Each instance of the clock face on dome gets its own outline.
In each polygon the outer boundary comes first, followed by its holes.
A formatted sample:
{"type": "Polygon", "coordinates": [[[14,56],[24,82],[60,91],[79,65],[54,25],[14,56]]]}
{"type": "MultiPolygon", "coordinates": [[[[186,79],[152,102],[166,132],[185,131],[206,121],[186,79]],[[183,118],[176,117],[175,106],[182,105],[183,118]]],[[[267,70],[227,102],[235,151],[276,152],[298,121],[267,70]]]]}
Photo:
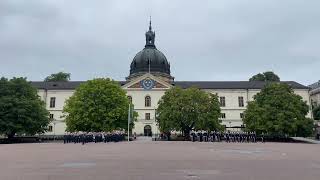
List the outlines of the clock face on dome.
{"type": "Polygon", "coordinates": [[[145,79],[141,81],[141,86],[146,90],[150,90],[154,87],[155,83],[154,80],[153,80],[149,78],[145,79]]]}

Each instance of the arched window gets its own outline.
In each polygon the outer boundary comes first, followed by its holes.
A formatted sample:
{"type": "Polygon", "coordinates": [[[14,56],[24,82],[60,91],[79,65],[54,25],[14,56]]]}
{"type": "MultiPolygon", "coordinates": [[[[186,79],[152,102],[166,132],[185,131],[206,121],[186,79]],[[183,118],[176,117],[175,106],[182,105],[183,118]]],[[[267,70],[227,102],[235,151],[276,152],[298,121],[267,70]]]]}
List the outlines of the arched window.
{"type": "Polygon", "coordinates": [[[151,97],[150,96],[146,96],[145,99],[145,107],[150,107],[151,105],[151,97]]]}
{"type": "Polygon", "coordinates": [[[132,97],[131,96],[127,96],[127,97],[129,101],[129,103],[133,104],[132,103],[132,97]]]}

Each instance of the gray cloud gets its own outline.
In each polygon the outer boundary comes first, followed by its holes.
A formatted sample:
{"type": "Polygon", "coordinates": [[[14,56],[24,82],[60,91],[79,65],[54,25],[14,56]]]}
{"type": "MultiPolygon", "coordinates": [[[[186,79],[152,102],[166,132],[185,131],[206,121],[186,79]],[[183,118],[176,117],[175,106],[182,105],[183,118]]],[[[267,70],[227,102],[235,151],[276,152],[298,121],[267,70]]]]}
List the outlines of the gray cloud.
{"type": "Polygon", "coordinates": [[[72,73],[72,80],[84,80],[96,77],[108,76],[118,80],[123,80],[129,74],[129,65],[135,54],[144,47],[144,33],[147,29],[149,15],[152,15],[153,25],[156,32],[156,45],[167,57],[171,64],[173,76],[178,80],[246,80],[255,73],[273,69],[284,80],[293,80],[307,85],[320,79],[318,75],[320,64],[319,37],[320,2],[316,0],[303,1],[299,0],[267,0],[255,1],[241,0],[219,1],[174,1],[164,0],[152,1],[148,0],[130,1],[115,0],[111,1],[64,0],[1,0],[0,5],[0,77],[25,76],[32,80],[41,80],[49,74],[60,71],[66,71],[72,73]]]}

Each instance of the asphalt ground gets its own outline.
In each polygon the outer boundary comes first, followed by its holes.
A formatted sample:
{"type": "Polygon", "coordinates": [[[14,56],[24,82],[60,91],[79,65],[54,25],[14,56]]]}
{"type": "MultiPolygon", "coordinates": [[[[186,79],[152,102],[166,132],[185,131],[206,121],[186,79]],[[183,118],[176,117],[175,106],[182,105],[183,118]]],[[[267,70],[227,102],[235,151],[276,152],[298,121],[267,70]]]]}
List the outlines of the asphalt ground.
{"type": "Polygon", "coordinates": [[[191,180],[195,179],[216,180],[320,180],[320,145],[316,144],[290,143],[237,143],[175,142],[168,142],[134,141],[136,142],[103,143],[95,144],[93,143],[84,145],[78,144],[47,143],[33,144],[14,144],[0,145],[0,180],[191,180]]]}

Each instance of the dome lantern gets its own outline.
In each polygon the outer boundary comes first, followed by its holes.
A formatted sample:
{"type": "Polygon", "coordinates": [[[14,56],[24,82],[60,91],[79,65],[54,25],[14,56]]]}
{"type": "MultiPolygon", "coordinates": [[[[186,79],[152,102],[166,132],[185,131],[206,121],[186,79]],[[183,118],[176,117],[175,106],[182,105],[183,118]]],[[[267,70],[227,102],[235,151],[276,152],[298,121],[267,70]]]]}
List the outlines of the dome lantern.
{"type": "Polygon", "coordinates": [[[146,43],[145,47],[154,47],[155,49],[155,43],[154,45],[155,39],[155,33],[156,32],[152,31],[151,21],[151,17],[150,16],[149,29],[150,30],[145,33],[146,39],[146,43]]]}

